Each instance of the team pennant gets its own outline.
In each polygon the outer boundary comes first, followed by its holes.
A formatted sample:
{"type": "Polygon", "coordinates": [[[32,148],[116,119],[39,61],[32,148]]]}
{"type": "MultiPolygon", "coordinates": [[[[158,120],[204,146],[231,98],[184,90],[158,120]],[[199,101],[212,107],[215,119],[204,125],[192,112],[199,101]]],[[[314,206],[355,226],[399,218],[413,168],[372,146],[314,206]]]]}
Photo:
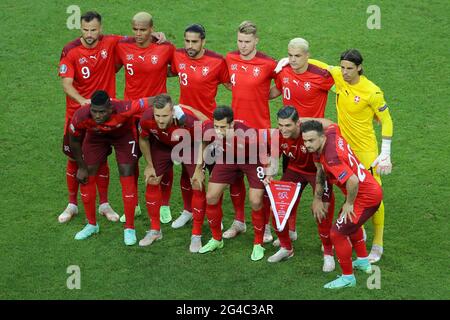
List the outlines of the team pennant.
{"type": "Polygon", "coordinates": [[[270,184],[265,186],[268,195],[270,199],[272,209],[276,221],[277,229],[281,232],[284,228],[287,222],[290,215],[292,209],[298,197],[301,186],[301,183],[297,183],[284,181],[276,181],[272,180],[270,184]]]}

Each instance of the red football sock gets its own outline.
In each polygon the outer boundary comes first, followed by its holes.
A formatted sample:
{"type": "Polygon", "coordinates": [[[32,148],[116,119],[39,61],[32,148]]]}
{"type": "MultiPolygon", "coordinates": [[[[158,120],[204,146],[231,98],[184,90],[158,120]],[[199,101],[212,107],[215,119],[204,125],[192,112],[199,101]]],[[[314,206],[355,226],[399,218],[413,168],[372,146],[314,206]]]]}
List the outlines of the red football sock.
{"type": "Polygon", "coordinates": [[[162,203],[161,205],[165,206],[169,206],[170,199],[172,190],[173,178],[173,168],[172,168],[164,174],[161,180],[160,187],[161,185],[162,199],[162,203]]]}
{"type": "Polygon", "coordinates": [[[139,203],[139,192],[138,183],[140,171],[139,173],[139,165],[138,161],[136,161],[135,166],[135,171],[134,176],[136,188],[136,207],[139,203]]]}
{"type": "Polygon", "coordinates": [[[76,161],[67,160],[66,173],[66,179],[69,198],[69,203],[71,203],[75,205],[77,205],[77,201],[78,189],[79,184],[76,178],[76,176],[78,168],[76,161]]]}
{"type": "Polygon", "coordinates": [[[264,225],[269,224],[270,220],[271,211],[271,207],[270,200],[267,194],[268,193],[264,193],[262,211],[264,219],[264,225]]]}
{"type": "Polygon", "coordinates": [[[289,229],[287,225],[286,224],[284,228],[280,233],[278,230],[276,223],[275,217],[273,215],[272,217],[272,224],[274,228],[280,242],[280,246],[286,249],[291,250],[292,248],[292,244],[291,240],[289,236],[289,229]]]}
{"type": "Polygon", "coordinates": [[[96,225],[96,188],[95,190],[96,184],[96,176],[89,176],[87,184],[80,184],[80,192],[84,207],[86,215],[88,222],[92,225],[96,225]]]}
{"type": "Polygon", "coordinates": [[[335,200],[334,193],[332,193],[331,199],[328,210],[327,217],[321,221],[322,222],[318,224],[318,232],[322,243],[324,248],[324,255],[333,255],[332,242],[330,236],[330,231],[332,226],[334,214],[334,210],[335,200]]]}
{"type": "Polygon", "coordinates": [[[245,222],[245,210],[246,190],[245,185],[243,177],[239,177],[231,186],[230,184],[230,195],[233,205],[235,212],[235,220],[242,221],[240,222],[245,222]]]}
{"type": "Polygon", "coordinates": [[[147,184],[145,196],[146,200],[146,205],[147,209],[151,222],[151,229],[156,230],[160,230],[160,214],[161,200],[162,198],[160,185],[153,185],[147,184]]]}
{"type": "Polygon", "coordinates": [[[211,205],[207,204],[206,207],[206,214],[211,231],[212,235],[214,239],[219,241],[222,240],[222,235],[221,224],[223,215],[222,208],[222,207],[219,200],[219,204],[211,205]]]}
{"type": "Polygon", "coordinates": [[[254,232],[254,244],[263,244],[263,240],[265,225],[264,221],[265,219],[262,207],[261,209],[257,210],[252,210],[252,221],[254,232]]]}
{"type": "Polygon", "coordinates": [[[350,242],[349,237],[338,232],[336,226],[333,226],[330,233],[332,242],[334,246],[337,257],[342,270],[343,275],[349,275],[353,274],[352,263],[352,246],[350,242]]]}
{"type": "Polygon", "coordinates": [[[184,210],[189,211],[187,212],[192,212],[192,198],[193,196],[191,184],[189,177],[189,176],[185,170],[183,168],[182,173],[180,180],[180,184],[181,192],[183,200],[184,210]]]}
{"type": "Polygon", "coordinates": [[[205,191],[195,190],[193,190],[192,205],[193,222],[192,235],[202,235],[202,227],[204,220],[205,215],[206,199],[206,195],[205,191]]]}
{"type": "Polygon", "coordinates": [[[105,162],[101,164],[100,165],[97,172],[97,178],[96,182],[99,195],[99,202],[100,204],[107,203],[108,201],[108,192],[110,172],[109,167],[107,162],[105,162]]]}
{"type": "Polygon", "coordinates": [[[136,197],[136,193],[135,176],[130,176],[124,177],[120,176],[120,182],[122,186],[122,197],[124,205],[124,213],[126,218],[126,222],[124,228],[134,229],[134,213],[137,201],[136,197]]]}
{"type": "Polygon", "coordinates": [[[356,256],[360,258],[367,258],[368,255],[365,242],[363,236],[363,229],[360,227],[356,232],[350,235],[350,240],[354,249],[356,253],[356,256]]]}

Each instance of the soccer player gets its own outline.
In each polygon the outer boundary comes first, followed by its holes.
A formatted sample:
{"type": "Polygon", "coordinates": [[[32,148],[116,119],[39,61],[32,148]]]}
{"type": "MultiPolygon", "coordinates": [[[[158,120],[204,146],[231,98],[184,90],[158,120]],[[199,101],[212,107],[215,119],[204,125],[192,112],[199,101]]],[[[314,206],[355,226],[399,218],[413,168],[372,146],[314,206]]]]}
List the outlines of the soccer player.
{"type": "Polygon", "coordinates": [[[70,146],[78,166],[76,177],[81,184],[80,189],[88,223],[81,231],[76,234],[75,239],[83,240],[99,232],[95,211],[96,195],[95,185],[97,177],[97,171],[100,165],[105,162],[113,146],[115,151],[122,188],[122,196],[126,218],[126,223],[124,227],[124,241],[126,245],[134,245],[136,241],[136,234],[134,228],[134,212],[136,205],[135,165],[138,158],[136,152],[136,137],[133,132],[134,128],[133,117],[143,113],[148,107],[152,99],[142,99],[131,101],[125,101],[111,100],[107,92],[99,89],[92,95],[90,104],[83,106],[75,112],[70,125],[70,146]]]}
{"type": "Polygon", "coordinates": [[[316,121],[302,122],[301,130],[303,139],[308,152],[314,153],[314,158],[317,168],[316,188],[313,206],[314,215],[318,218],[325,216],[326,211],[321,200],[323,195],[325,177],[341,189],[345,197],[345,201],[340,211],[339,217],[331,230],[331,237],[342,272],[342,276],[326,284],[323,288],[332,289],[338,289],[348,287],[355,287],[356,279],[353,273],[354,268],[371,274],[371,265],[369,261],[363,234],[362,226],[377,210],[383,198],[381,187],[372,175],[364,167],[355,155],[347,142],[340,133],[339,127],[334,124],[329,126],[325,133],[321,123],[316,121]],[[352,246],[356,253],[357,259],[352,264],[352,246]]]}
{"type": "MultiPolygon", "coordinates": [[[[288,45],[288,59],[289,65],[283,68],[277,75],[275,82],[275,86],[271,87],[270,99],[277,97],[283,93],[283,105],[289,105],[294,106],[301,117],[322,118],[325,116],[325,111],[328,95],[328,91],[334,84],[333,78],[327,70],[308,63],[309,55],[309,42],[302,38],[293,38],[288,45]]],[[[289,220],[289,234],[292,240],[297,240],[296,223],[296,213],[294,210],[289,220]]],[[[283,154],[283,169],[285,169],[287,164],[287,158],[283,154]]],[[[274,245],[279,244],[279,241],[275,240],[274,245]]]]}
{"type": "MultiPolygon", "coordinates": [[[[141,97],[152,97],[167,92],[166,84],[168,67],[171,64],[173,53],[175,49],[174,45],[169,42],[157,43],[153,36],[153,18],[148,12],[140,12],[132,17],[132,29],[134,36],[122,39],[117,45],[116,52],[116,68],[119,69],[122,65],[125,66],[125,83],[124,100],[131,100],[138,99],[141,97]]],[[[172,186],[173,176],[173,170],[170,170],[163,178],[161,184],[163,199],[161,209],[161,222],[166,223],[171,222],[171,214],[169,204],[172,186]]],[[[141,214],[139,204],[136,208],[136,216],[141,214]]],[[[136,178],[138,178],[139,169],[137,164],[136,169],[136,178]]],[[[125,214],[120,219],[121,222],[125,222],[125,214]]]]}
{"type": "MultiPolygon", "coordinates": [[[[243,122],[250,127],[255,129],[268,128],[271,126],[269,105],[269,97],[271,81],[275,79],[276,75],[274,70],[277,64],[275,60],[261,52],[257,51],[258,38],[256,25],[252,22],[248,21],[244,21],[239,26],[237,32],[237,42],[238,50],[227,54],[226,60],[230,77],[232,96],[232,106],[235,121],[239,121],[243,122]]],[[[238,234],[245,231],[245,219],[244,215],[236,214],[232,225],[228,230],[224,232],[224,238],[233,238],[238,234]]],[[[269,242],[273,240],[270,230],[269,218],[270,212],[270,203],[266,194],[264,197],[264,208],[266,224],[265,230],[264,243],[269,242]]]]}
{"type": "MultiPolygon", "coordinates": [[[[203,165],[201,161],[196,161],[194,144],[193,136],[195,122],[200,118],[186,113],[185,125],[181,126],[173,119],[174,107],[169,95],[163,94],[155,97],[153,108],[145,112],[140,121],[140,134],[139,141],[142,153],[147,163],[144,173],[145,181],[147,186],[145,195],[148,214],[151,222],[150,229],[144,238],[139,241],[139,246],[149,246],[155,241],[162,239],[162,233],[160,227],[160,220],[161,192],[160,183],[163,175],[173,167],[173,161],[179,161],[188,174],[191,182],[193,191],[192,195],[193,225],[190,248],[191,253],[198,252],[202,245],[201,240],[202,227],[205,213],[205,200],[203,165]],[[178,136],[182,133],[180,129],[184,129],[182,138],[191,140],[187,145],[191,155],[190,157],[183,152],[181,159],[172,157],[174,147],[180,143],[178,136]]],[[[201,133],[201,124],[199,129],[201,133]]]]}
{"type": "Polygon", "coordinates": [[[204,141],[209,138],[213,141],[208,147],[208,154],[213,148],[215,156],[215,164],[209,179],[206,200],[206,214],[212,234],[211,240],[200,249],[199,253],[207,253],[223,247],[221,225],[223,214],[220,200],[226,187],[234,182],[244,174],[247,178],[250,186],[249,191],[249,199],[252,210],[252,219],[254,230],[254,244],[251,259],[255,261],[262,259],[264,255],[263,239],[264,233],[264,215],[262,211],[264,188],[262,181],[265,176],[263,162],[259,154],[253,154],[248,151],[261,150],[260,145],[267,146],[268,142],[254,130],[241,122],[234,121],[232,108],[225,106],[218,106],[213,114],[214,121],[205,123],[204,128],[204,141]]]}
{"type": "MultiPolygon", "coordinates": [[[[314,193],[316,182],[316,167],[314,163],[312,154],[308,153],[301,135],[301,119],[297,111],[293,106],[286,106],[277,112],[279,135],[279,142],[280,154],[284,154],[288,159],[287,169],[283,172],[282,181],[301,182],[301,187],[300,192],[297,200],[291,212],[291,216],[295,214],[303,191],[309,183],[312,187],[314,193]]],[[[323,200],[327,210],[326,217],[317,219],[319,236],[322,242],[324,249],[324,261],[322,270],[329,273],[335,269],[334,255],[330,238],[330,231],[333,220],[334,210],[334,198],[331,185],[328,184],[325,190],[323,200]]],[[[273,217],[273,225],[279,238],[278,243],[280,247],[279,251],[267,259],[270,262],[277,262],[292,257],[294,253],[291,240],[289,227],[286,225],[284,229],[280,232],[276,227],[276,221],[273,217]]],[[[328,126],[332,121],[325,119],[316,119],[328,126]]],[[[267,176],[264,181],[268,183],[272,180],[272,176],[267,176]]]]}
{"type": "MultiPolygon", "coordinates": [[[[381,175],[391,174],[392,169],[391,156],[391,143],[393,132],[393,125],[388,106],[384,98],[383,91],[363,74],[363,57],[357,49],[349,49],[341,54],[339,67],[328,66],[318,61],[310,61],[328,68],[335,81],[336,89],[336,102],[338,121],[343,136],[348,142],[363,165],[367,167],[381,186],[381,175]],[[373,123],[373,119],[382,124],[381,133],[382,137],[381,152],[378,154],[378,146],[373,123]]],[[[383,253],[384,207],[383,201],[373,217],[374,235],[372,247],[369,256],[370,263],[379,262],[383,253]]]]}
{"type": "MultiPolygon", "coordinates": [[[[69,194],[69,203],[65,210],[58,217],[59,222],[63,223],[68,221],[78,213],[77,198],[79,184],[76,178],[78,167],[69,145],[69,125],[76,110],[81,106],[90,104],[90,97],[96,89],[104,89],[109,96],[114,98],[116,94],[115,79],[114,53],[115,47],[121,37],[113,35],[102,35],[101,15],[93,11],[89,11],[81,16],[81,37],[69,43],[63,48],[59,65],[59,74],[66,97],[66,117],[64,130],[63,151],[68,157],[66,172],[67,186],[69,194]]],[[[99,212],[111,221],[118,221],[119,217],[108,203],[109,168],[106,162],[101,164],[98,170],[97,184],[100,200],[99,212]]]]}
{"type": "MultiPolygon", "coordinates": [[[[229,78],[227,66],[225,59],[220,55],[210,50],[205,48],[206,40],[206,30],[201,24],[191,24],[185,28],[184,35],[184,48],[177,49],[174,54],[171,72],[174,75],[178,75],[180,86],[180,103],[195,108],[212,120],[213,112],[217,105],[215,100],[219,85],[222,84],[229,89],[229,78]]],[[[239,215],[244,215],[245,200],[246,194],[245,186],[243,180],[239,179],[237,183],[230,185],[230,194],[235,211],[239,215]]],[[[182,189],[182,194],[185,204],[188,203],[192,195],[189,194],[190,184],[187,174],[183,171],[182,177],[180,182],[182,189]]],[[[172,227],[177,228],[181,227],[192,219],[192,213],[188,210],[186,210],[173,222],[172,227]]]]}

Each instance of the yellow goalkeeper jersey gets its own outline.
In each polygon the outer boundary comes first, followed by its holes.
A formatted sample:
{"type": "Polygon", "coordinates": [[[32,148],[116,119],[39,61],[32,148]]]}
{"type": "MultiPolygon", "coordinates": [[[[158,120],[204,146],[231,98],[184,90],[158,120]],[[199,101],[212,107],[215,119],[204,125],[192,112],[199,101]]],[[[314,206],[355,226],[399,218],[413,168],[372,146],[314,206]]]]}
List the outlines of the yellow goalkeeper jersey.
{"type": "Polygon", "coordinates": [[[336,90],[336,101],[338,124],[342,134],[354,151],[378,152],[378,147],[373,124],[374,119],[382,122],[382,136],[391,137],[393,129],[392,122],[386,102],[382,90],[363,75],[360,76],[360,81],[356,84],[352,85],[346,82],[343,77],[341,72],[340,67],[331,67],[322,62],[311,59],[308,62],[328,69],[334,78],[336,90]]]}

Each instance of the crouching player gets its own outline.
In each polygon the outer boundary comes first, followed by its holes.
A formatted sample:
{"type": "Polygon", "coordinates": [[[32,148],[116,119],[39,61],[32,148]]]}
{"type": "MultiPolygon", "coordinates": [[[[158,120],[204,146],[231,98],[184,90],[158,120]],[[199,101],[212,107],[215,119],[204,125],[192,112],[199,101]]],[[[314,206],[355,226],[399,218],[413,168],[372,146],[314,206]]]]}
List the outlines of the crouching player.
{"type": "Polygon", "coordinates": [[[365,168],[355,156],[349,145],[341,135],[338,126],[334,124],[324,131],[322,124],[316,121],[306,121],[301,128],[302,136],[308,151],[313,153],[317,168],[317,175],[315,196],[313,202],[313,212],[316,217],[323,217],[326,213],[322,200],[325,178],[327,177],[331,183],[336,184],[342,191],[345,196],[345,200],[338,219],[331,229],[331,238],[343,274],[337,279],[326,284],[323,288],[336,289],[356,286],[356,280],[352,268],[358,269],[371,274],[371,268],[363,235],[362,225],[376,212],[382,200],[382,191],[381,187],[372,175],[365,168]],[[352,245],[355,250],[357,258],[352,265],[352,245]]]}
{"type": "MultiPolygon", "coordinates": [[[[139,242],[139,246],[148,246],[158,240],[162,239],[162,234],[160,226],[160,208],[162,203],[161,184],[162,176],[173,169],[173,161],[182,161],[182,170],[187,172],[192,184],[193,191],[192,195],[193,225],[190,248],[191,253],[198,252],[202,245],[201,240],[202,228],[205,212],[205,192],[203,187],[204,177],[202,161],[197,161],[194,145],[194,126],[196,121],[208,119],[204,115],[194,109],[182,106],[183,111],[186,110],[184,124],[180,125],[178,121],[174,119],[174,107],[170,95],[162,94],[155,97],[152,109],[148,109],[142,116],[139,127],[140,134],[139,143],[142,153],[147,163],[144,173],[146,188],[145,198],[149,217],[151,222],[150,229],[144,238],[139,242]],[[172,158],[173,148],[181,143],[179,137],[190,140],[191,156],[182,155],[179,159],[172,158]],[[184,128],[185,131],[179,130],[184,128]]],[[[201,133],[201,124],[199,128],[201,133]]]]}
{"type": "MultiPolygon", "coordinates": [[[[282,181],[301,182],[301,187],[298,199],[293,207],[289,218],[289,222],[295,224],[295,216],[297,213],[297,208],[303,191],[309,183],[312,187],[314,193],[316,182],[316,167],[313,160],[313,155],[307,152],[301,133],[302,121],[295,107],[291,106],[286,106],[279,110],[277,114],[278,122],[280,154],[285,155],[288,160],[287,167],[281,179],[282,181]]],[[[326,186],[323,199],[327,212],[324,218],[320,217],[317,219],[319,236],[322,242],[324,250],[324,261],[322,270],[325,272],[332,272],[335,268],[334,256],[330,236],[330,231],[333,219],[334,211],[334,195],[331,184],[326,186]]],[[[282,231],[278,231],[276,225],[275,219],[273,216],[273,225],[279,238],[273,242],[280,247],[279,251],[267,259],[270,262],[277,262],[292,257],[294,252],[288,223],[282,231]]],[[[333,123],[329,120],[320,118],[316,120],[327,126],[333,123]]],[[[265,182],[269,183],[272,177],[266,176],[265,182]]]]}
{"type": "Polygon", "coordinates": [[[264,255],[263,241],[265,226],[265,220],[262,208],[263,204],[264,186],[262,182],[265,174],[264,169],[259,152],[262,145],[266,148],[269,143],[268,139],[262,138],[255,129],[250,128],[243,123],[234,121],[232,108],[226,106],[218,106],[213,113],[214,122],[206,122],[204,126],[203,139],[208,142],[212,141],[208,146],[207,152],[213,147],[215,155],[215,163],[208,182],[206,213],[212,235],[212,239],[200,249],[199,253],[206,253],[223,247],[221,226],[223,214],[221,206],[221,199],[225,188],[234,183],[245,174],[249,183],[249,199],[252,210],[252,220],[254,231],[254,244],[251,259],[255,261],[262,259],[264,255]],[[249,150],[258,150],[258,154],[254,153],[250,154],[249,150]]]}
{"type": "Polygon", "coordinates": [[[139,116],[149,107],[150,99],[142,99],[131,101],[125,101],[111,100],[106,91],[98,90],[92,95],[90,104],[82,107],[75,112],[70,127],[70,147],[78,164],[77,179],[81,184],[81,194],[88,222],[84,229],[76,234],[75,239],[83,240],[99,232],[99,227],[96,221],[95,207],[96,203],[96,174],[100,164],[105,163],[113,146],[116,154],[122,189],[122,196],[124,204],[124,212],[126,216],[126,223],[124,227],[124,241],[126,245],[132,245],[136,243],[136,236],[134,228],[134,212],[136,205],[136,187],[134,174],[137,158],[137,142],[133,130],[133,116],[139,116]],[[86,133],[82,146],[81,145],[81,138],[86,133]]]}

